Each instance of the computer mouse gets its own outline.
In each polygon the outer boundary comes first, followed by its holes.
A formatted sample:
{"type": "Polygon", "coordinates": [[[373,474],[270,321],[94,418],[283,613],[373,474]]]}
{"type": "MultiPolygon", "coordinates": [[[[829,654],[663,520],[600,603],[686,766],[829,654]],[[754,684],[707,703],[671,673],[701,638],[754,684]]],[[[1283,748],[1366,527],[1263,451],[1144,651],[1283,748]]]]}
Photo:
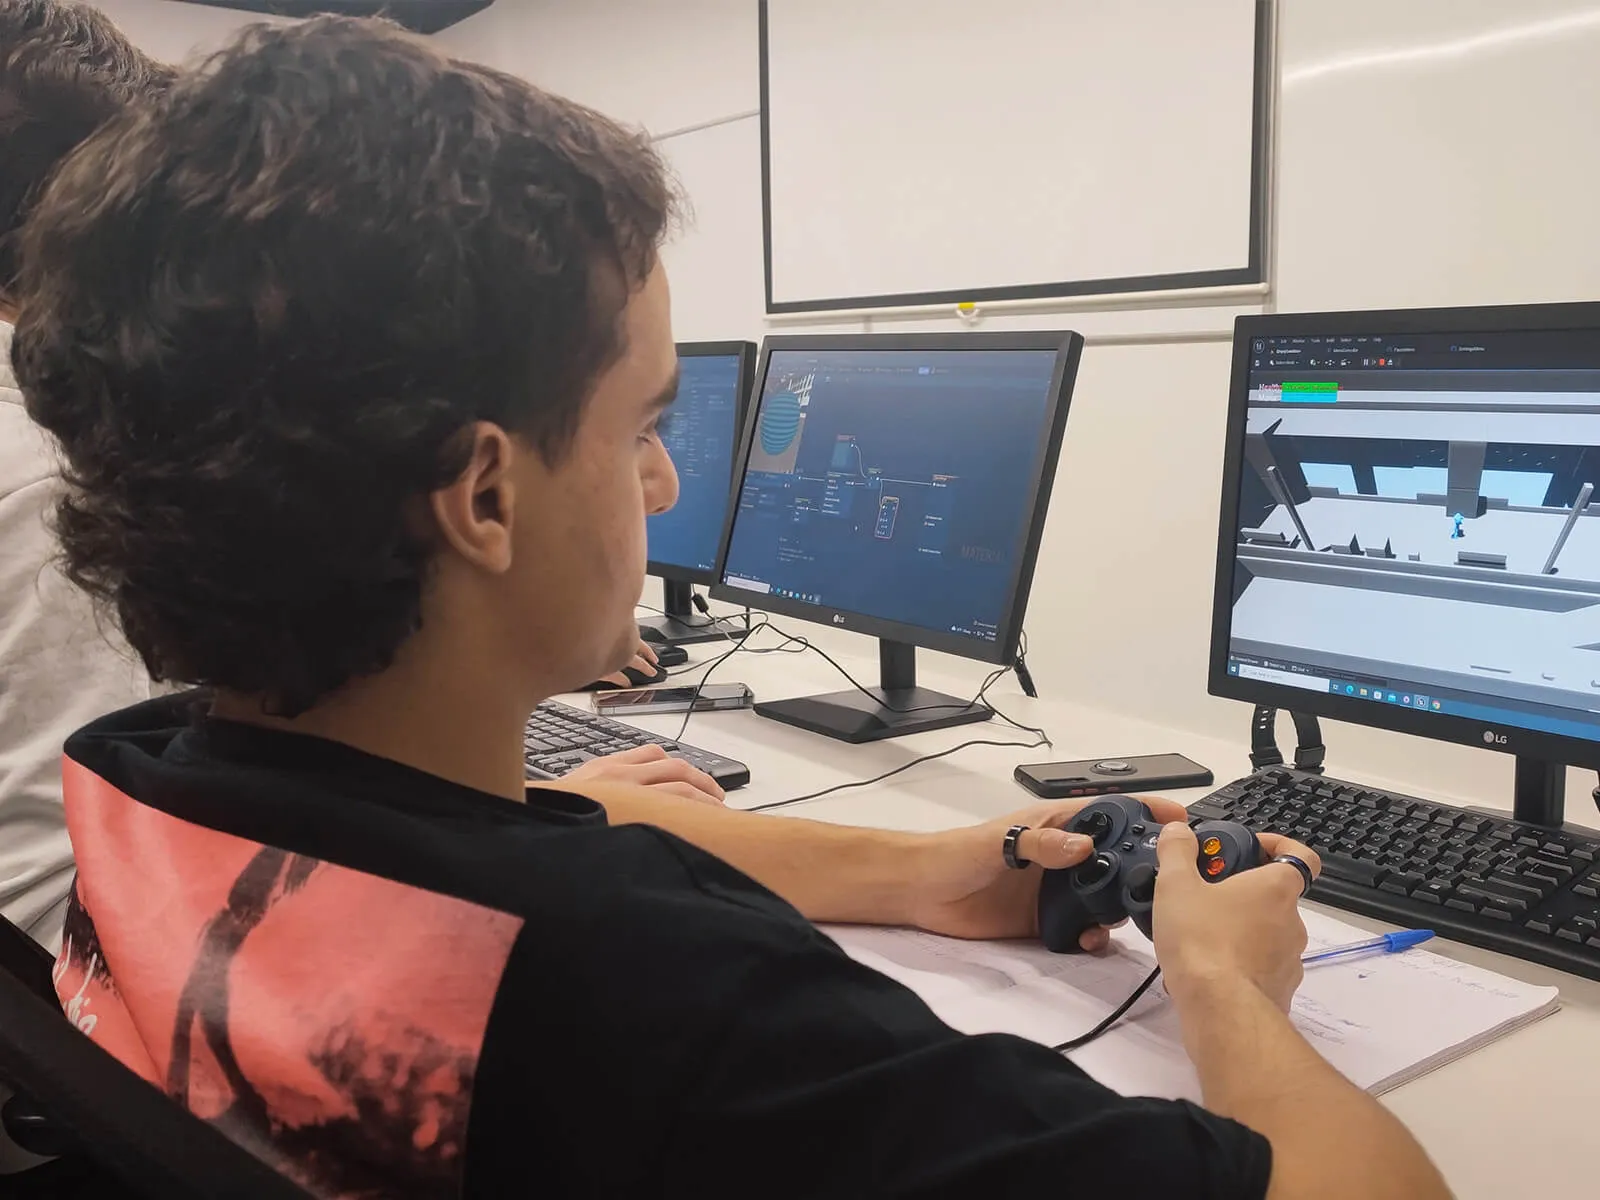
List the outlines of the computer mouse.
{"type": "Polygon", "coordinates": [[[621,684],[608,680],[600,680],[580,690],[587,692],[615,690],[622,688],[632,688],[645,687],[664,682],[669,678],[669,672],[659,665],[653,674],[648,674],[632,666],[622,669],[621,675],[629,682],[621,684]]]}
{"type": "Polygon", "coordinates": [[[680,645],[664,645],[657,647],[653,647],[658,662],[661,667],[673,667],[686,664],[688,660],[688,652],[680,645]]]}

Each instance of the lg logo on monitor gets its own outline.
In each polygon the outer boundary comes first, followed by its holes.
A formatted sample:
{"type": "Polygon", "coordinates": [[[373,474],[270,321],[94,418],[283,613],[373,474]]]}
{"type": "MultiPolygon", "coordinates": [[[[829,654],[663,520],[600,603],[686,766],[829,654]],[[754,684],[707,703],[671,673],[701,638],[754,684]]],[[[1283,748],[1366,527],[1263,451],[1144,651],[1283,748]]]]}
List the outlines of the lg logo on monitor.
{"type": "Polygon", "coordinates": [[[1483,734],[1483,740],[1486,745],[1491,746],[1503,746],[1508,745],[1508,736],[1491,730],[1485,730],[1483,734]]]}

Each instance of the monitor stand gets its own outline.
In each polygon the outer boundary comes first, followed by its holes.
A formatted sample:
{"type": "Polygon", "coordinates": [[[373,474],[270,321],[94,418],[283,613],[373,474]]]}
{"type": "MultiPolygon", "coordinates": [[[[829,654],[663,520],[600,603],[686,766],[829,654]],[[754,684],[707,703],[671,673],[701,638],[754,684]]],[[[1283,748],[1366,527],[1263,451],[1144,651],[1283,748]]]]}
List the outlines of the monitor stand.
{"type": "MultiPolygon", "coordinates": [[[[1588,837],[1594,837],[1596,830],[1564,822],[1564,806],[1567,778],[1567,765],[1523,756],[1516,756],[1515,763],[1513,819],[1552,829],[1567,829],[1588,837]]],[[[1498,819],[1504,819],[1504,810],[1473,807],[1471,811],[1498,819]]]]}
{"type": "Polygon", "coordinates": [[[916,686],[915,648],[908,644],[883,640],[879,642],[880,660],[880,687],[865,691],[853,689],[824,695],[756,704],[755,711],[761,716],[845,742],[857,744],[991,720],[992,712],[988,707],[916,686]]]}
{"type": "Polygon", "coordinates": [[[692,587],[688,582],[664,581],[664,603],[662,616],[639,622],[639,630],[642,640],[655,645],[684,645],[744,639],[746,630],[726,620],[715,621],[695,611],[692,605],[692,587]]]}

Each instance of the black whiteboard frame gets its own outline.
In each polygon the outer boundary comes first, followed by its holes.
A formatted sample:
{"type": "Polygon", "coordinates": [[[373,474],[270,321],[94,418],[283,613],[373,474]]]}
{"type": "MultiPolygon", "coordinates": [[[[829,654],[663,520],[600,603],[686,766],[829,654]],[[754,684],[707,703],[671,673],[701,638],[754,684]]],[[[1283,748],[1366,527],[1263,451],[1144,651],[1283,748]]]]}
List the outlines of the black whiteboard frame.
{"type": "Polygon", "coordinates": [[[1270,165],[1275,61],[1273,19],[1274,0],[1256,0],[1255,59],[1248,264],[1240,268],[955,290],[775,301],[773,291],[772,196],[768,0],[759,0],[759,61],[761,172],[765,301],[768,315],[819,313],[839,310],[920,307],[1001,301],[1034,300],[1260,285],[1267,283],[1270,165]]]}

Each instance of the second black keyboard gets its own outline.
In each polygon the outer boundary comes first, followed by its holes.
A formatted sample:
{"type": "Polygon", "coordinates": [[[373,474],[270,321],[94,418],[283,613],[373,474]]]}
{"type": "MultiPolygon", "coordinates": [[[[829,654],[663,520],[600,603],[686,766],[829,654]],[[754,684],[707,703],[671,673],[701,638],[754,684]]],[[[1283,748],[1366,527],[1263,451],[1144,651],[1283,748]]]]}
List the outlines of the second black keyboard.
{"type": "Polygon", "coordinates": [[[647,745],[661,746],[672,757],[680,758],[709,775],[725,790],[733,790],[750,783],[750,771],[745,764],[555,701],[545,701],[530,716],[525,731],[525,763],[528,779],[558,779],[591,759],[647,745]]]}
{"type": "Polygon", "coordinates": [[[1190,816],[1237,820],[1255,829],[1285,834],[1312,846],[1322,858],[1323,871],[1309,898],[1407,927],[1433,929],[1438,935],[1600,980],[1600,840],[1283,768],[1271,768],[1226,786],[1190,807],[1190,816]]]}

